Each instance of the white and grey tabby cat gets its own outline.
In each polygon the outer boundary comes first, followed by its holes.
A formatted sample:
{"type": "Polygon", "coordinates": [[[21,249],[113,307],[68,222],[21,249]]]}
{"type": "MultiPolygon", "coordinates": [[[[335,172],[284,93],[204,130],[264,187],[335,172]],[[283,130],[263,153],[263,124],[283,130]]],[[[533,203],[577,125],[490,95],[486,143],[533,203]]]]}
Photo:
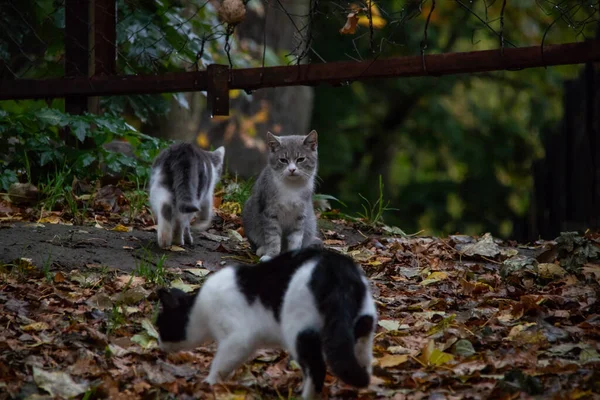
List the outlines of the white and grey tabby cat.
{"type": "Polygon", "coordinates": [[[319,243],[316,237],[317,227],[312,199],[318,159],[317,142],[317,132],[313,130],[307,136],[295,135],[278,137],[269,132],[267,141],[269,150],[267,166],[261,172],[255,184],[251,195],[244,205],[242,216],[245,233],[253,249],[263,262],[284,251],[296,249],[319,243]]]}
{"type": "Polygon", "coordinates": [[[170,146],[159,154],[152,166],[149,194],[151,208],[157,223],[158,243],[161,248],[169,247],[173,243],[182,245],[186,243],[193,244],[190,228],[190,223],[195,214],[198,220],[194,227],[199,230],[205,230],[210,226],[213,214],[213,194],[214,188],[221,175],[225,150],[222,146],[211,152],[200,149],[189,143],[179,143],[170,146]]]}
{"type": "Polygon", "coordinates": [[[226,267],[210,276],[196,294],[187,294],[178,289],[159,289],[158,296],[162,305],[156,324],[159,334],[159,346],[166,351],[190,350],[210,340],[218,341],[218,348],[205,381],[212,385],[221,380],[225,380],[259,348],[285,348],[300,365],[304,378],[302,398],[306,400],[313,398],[322,391],[326,374],[326,361],[333,373],[344,382],[355,387],[368,387],[372,370],[372,347],[377,315],[367,279],[361,269],[348,257],[330,250],[315,248],[304,249],[283,253],[269,261],[252,266],[242,265],[226,267]]]}

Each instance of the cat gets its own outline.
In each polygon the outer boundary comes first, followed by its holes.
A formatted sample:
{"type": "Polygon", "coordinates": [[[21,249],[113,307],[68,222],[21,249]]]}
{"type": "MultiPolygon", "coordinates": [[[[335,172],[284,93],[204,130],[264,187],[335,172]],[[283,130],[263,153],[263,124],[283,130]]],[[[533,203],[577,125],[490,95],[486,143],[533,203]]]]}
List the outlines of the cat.
{"type": "Polygon", "coordinates": [[[225,150],[222,146],[211,152],[200,149],[189,143],[178,143],[172,145],[161,152],[155,160],[152,167],[149,192],[149,198],[152,212],[157,223],[158,244],[162,248],[170,247],[172,243],[183,245],[187,242],[191,245],[193,241],[190,230],[190,221],[196,213],[198,221],[193,228],[204,230],[210,226],[213,214],[213,191],[221,175],[225,150]]]}
{"type": "Polygon", "coordinates": [[[252,249],[259,256],[261,261],[265,261],[282,252],[321,243],[316,237],[317,225],[312,199],[318,159],[317,142],[317,132],[313,130],[308,135],[276,136],[269,132],[267,140],[269,154],[267,166],[262,170],[242,211],[243,227],[252,249]]]}
{"type": "Polygon", "coordinates": [[[283,253],[268,261],[254,265],[236,265],[228,266],[209,276],[203,286],[195,294],[187,294],[180,290],[160,288],[157,293],[162,306],[156,321],[160,348],[166,351],[190,350],[210,340],[217,340],[218,347],[205,382],[213,385],[221,379],[225,380],[259,348],[284,348],[301,367],[304,378],[302,396],[304,400],[312,399],[323,389],[326,372],[326,361],[334,375],[346,383],[356,387],[368,387],[372,370],[372,350],[377,314],[367,278],[350,257],[322,248],[309,247],[283,253]]]}

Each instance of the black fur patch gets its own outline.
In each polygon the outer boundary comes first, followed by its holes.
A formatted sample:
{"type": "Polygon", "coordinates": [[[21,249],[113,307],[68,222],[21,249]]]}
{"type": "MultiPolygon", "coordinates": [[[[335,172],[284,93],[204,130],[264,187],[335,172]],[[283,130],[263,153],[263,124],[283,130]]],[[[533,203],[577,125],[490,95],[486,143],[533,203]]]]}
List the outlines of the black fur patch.
{"type": "MultiPolygon", "coordinates": [[[[343,304],[346,312],[353,321],[357,316],[366,293],[366,288],[361,273],[351,258],[329,250],[321,250],[321,259],[318,266],[314,271],[309,284],[314,295],[319,311],[328,317],[327,313],[330,309],[332,305],[343,304]]],[[[310,248],[314,251],[317,248],[310,248]]]]}
{"type": "Polygon", "coordinates": [[[161,209],[161,214],[164,219],[168,221],[170,221],[172,220],[173,210],[172,206],[169,204],[164,203],[161,209]]]}
{"type": "Polygon", "coordinates": [[[364,315],[359,317],[354,326],[354,333],[355,341],[370,334],[374,329],[374,318],[370,315],[364,315]]]}
{"type": "Polygon", "coordinates": [[[162,307],[157,318],[156,324],[161,340],[167,342],[178,342],[186,340],[186,330],[189,319],[189,314],[196,298],[198,292],[194,294],[187,294],[181,290],[175,288],[169,289],[160,288],[157,293],[161,303],[162,307]]]}
{"type": "Polygon", "coordinates": [[[265,307],[273,310],[276,320],[280,321],[280,314],[284,295],[289,285],[290,280],[298,268],[307,260],[320,256],[322,252],[309,248],[283,253],[268,261],[251,266],[238,266],[236,270],[237,285],[250,305],[258,299],[265,307]]]}
{"type": "Polygon", "coordinates": [[[317,307],[325,322],[322,332],[322,343],[325,357],[333,373],[344,382],[355,387],[367,387],[370,379],[366,369],[358,363],[354,350],[356,340],[357,322],[360,322],[358,330],[362,332],[365,319],[357,318],[368,289],[362,279],[362,274],[358,267],[351,258],[328,250],[322,250],[320,262],[313,272],[309,285],[315,299],[317,307]]]}
{"type": "Polygon", "coordinates": [[[296,348],[298,356],[298,362],[301,366],[305,376],[310,376],[317,393],[321,393],[323,387],[326,374],[326,366],[323,356],[320,336],[319,332],[311,329],[307,329],[299,333],[296,339],[296,348]]]}

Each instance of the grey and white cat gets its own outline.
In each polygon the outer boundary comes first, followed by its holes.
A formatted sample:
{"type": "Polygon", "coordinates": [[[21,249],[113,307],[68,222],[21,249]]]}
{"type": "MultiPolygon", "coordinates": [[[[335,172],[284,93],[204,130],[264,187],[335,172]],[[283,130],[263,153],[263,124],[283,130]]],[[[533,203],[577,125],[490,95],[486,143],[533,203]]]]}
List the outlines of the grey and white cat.
{"type": "Polygon", "coordinates": [[[267,141],[269,152],[267,165],[260,174],[255,184],[251,195],[244,205],[242,216],[245,233],[253,249],[263,262],[282,252],[305,247],[319,242],[316,237],[317,227],[312,199],[318,159],[317,142],[317,132],[313,130],[308,135],[276,136],[269,132],[267,141]]]}
{"type": "Polygon", "coordinates": [[[178,143],[171,146],[161,152],[155,160],[152,167],[149,194],[151,208],[157,224],[158,245],[163,248],[168,247],[173,243],[182,245],[186,243],[193,244],[190,229],[190,223],[195,214],[198,221],[193,228],[204,230],[210,226],[213,214],[213,194],[214,188],[221,175],[225,150],[222,146],[211,152],[200,149],[189,143],[178,143]]]}
{"type": "Polygon", "coordinates": [[[335,375],[347,384],[357,387],[368,387],[372,370],[372,350],[377,314],[367,279],[361,269],[349,257],[330,250],[315,248],[306,248],[281,254],[269,261],[252,266],[242,265],[228,266],[211,275],[196,294],[188,294],[178,289],[159,289],[158,296],[162,306],[156,321],[161,349],[168,351],[190,350],[208,341],[217,340],[218,348],[205,381],[211,385],[226,379],[259,348],[285,348],[300,366],[304,377],[302,395],[303,400],[312,399],[322,391],[326,374],[326,363],[335,375]]]}

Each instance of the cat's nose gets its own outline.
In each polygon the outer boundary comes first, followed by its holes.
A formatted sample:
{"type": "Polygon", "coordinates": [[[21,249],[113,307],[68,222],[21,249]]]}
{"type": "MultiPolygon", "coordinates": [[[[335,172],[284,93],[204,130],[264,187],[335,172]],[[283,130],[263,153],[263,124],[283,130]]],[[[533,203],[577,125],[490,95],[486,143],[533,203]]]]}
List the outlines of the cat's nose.
{"type": "Polygon", "coordinates": [[[296,168],[289,168],[290,173],[293,174],[294,174],[294,173],[296,170],[296,168]]]}

